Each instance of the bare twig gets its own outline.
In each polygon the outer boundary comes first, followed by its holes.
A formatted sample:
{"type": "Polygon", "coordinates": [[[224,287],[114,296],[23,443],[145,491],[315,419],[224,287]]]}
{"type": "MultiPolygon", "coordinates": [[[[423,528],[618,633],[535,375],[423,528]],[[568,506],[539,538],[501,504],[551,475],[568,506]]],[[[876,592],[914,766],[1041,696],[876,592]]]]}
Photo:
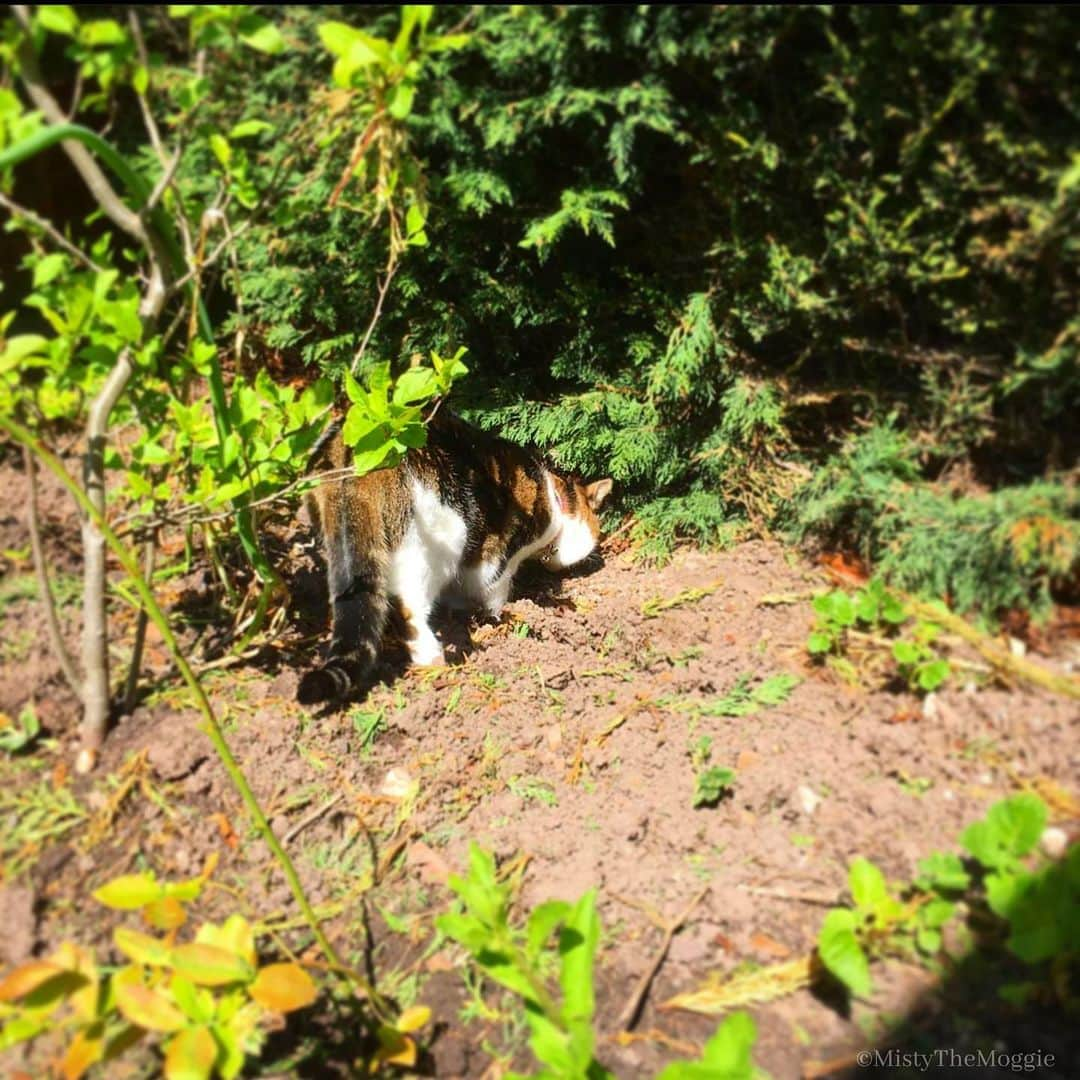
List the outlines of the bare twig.
{"type": "Polygon", "coordinates": [[[740,890],[757,896],[828,907],[836,906],[839,902],[838,896],[819,893],[796,893],[785,890],[749,885],[737,885],[740,890]]]}
{"type": "MultiPolygon", "coordinates": [[[[141,218],[122,201],[88,149],[76,141],[66,139],[61,145],[102,210],[116,226],[149,249],[150,240],[141,218]]],[[[24,32],[17,47],[20,76],[33,103],[51,124],[63,124],[68,122],[67,115],[47,88],[40,71],[32,43],[32,32],[29,9],[26,5],[12,5],[11,10],[24,32]]]]}
{"type": "Polygon", "coordinates": [[[675,935],[683,926],[708,892],[710,887],[706,885],[695,896],[683,911],[674,920],[664,924],[664,935],[661,945],[648,969],[643,973],[626,1005],[618,1017],[617,1026],[620,1030],[627,1031],[631,1030],[636,1022],[649,989],[665,958],[675,935]]]}
{"type": "Polygon", "coordinates": [[[287,845],[306,828],[334,808],[345,796],[340,792],[329,800],[309,813],[288,831],[282,838],[282,844],[287,845]]]}
{"type": "Polygon", "coordinates": [[[24,218],[47,234],[53,242],[89,269],[99,273],[104,269],[88,255],[66,238],[47,220],[28,208],[21,206],[0,190],[0,204],[14,216],[19,216],[24,218]]]}
{"type": "Polygon", "coordinates": [[[398,265],[398,260],[392,249],[385,271],[386,275],[379,291],[375,309],[360,345],[353,359],[351,371],[354,377],[382,311],[383,304],[398,265]]]}
{"type": "Polygon", "coordinates": [[[65,678],[76,696],[82,698],[81,682],[71,656],[63,640],[49,578],[41,537],[35,460],[28,447],[23,446],[24,460],[29,486],[28,522],[33,558],[38,585],[39,597],[44,607],[50,643],[65,678]]]}

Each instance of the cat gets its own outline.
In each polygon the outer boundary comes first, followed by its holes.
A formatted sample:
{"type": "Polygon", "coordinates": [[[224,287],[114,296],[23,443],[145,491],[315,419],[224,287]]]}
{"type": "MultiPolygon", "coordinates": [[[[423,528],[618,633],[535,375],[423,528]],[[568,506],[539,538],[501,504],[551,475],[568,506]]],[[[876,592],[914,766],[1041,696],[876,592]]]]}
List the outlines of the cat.
{"type": "MultiPolygon", "coordinates": [[[[333,629],[328,661],[303,675],[296,696],[304,704],[342,700],[363,681],[375,664],[393,597],[398,601],[410,633],[409,652],[414,665],[442,664],[444,652],[428,621],[435,601],[445,592],[456,591],[496,618],[508,599],[514,574],[526,559],[538,559],[550,570],[564,569],[585,560],[595,549],[601,532],[597,512],[611,491],[612,481],[605,478],[587,486],[551,471],[537,453],[472,427],[449,412],[440,411],[429,425],[426,446],[411,450],[396,467],[318,484],[306,498],[308,514],[322,536],[327,566],[333,629]]],[[[350,454],[341,437],[340,424],[333,424],[312,449],[308,474],[349,467],[350,454]]]]}

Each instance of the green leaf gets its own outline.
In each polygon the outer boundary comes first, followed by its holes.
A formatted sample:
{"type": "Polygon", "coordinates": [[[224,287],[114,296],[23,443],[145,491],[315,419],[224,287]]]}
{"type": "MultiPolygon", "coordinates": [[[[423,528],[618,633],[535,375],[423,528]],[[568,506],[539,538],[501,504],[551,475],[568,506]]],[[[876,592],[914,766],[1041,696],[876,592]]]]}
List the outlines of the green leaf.
{"type": "Polygon", "coordinates": [[[412,404],[418,401],[427,401],[433,396],[437,388],[437,380],[433,370],[425,367],[415,367],[407,370],[396,380],[393,396],[393,400],[396,404],[403,405],[412,404]]]}
{"type": "Polygon", "coordinates": [[[230,130],[229,138],[233,140],[244,138],[274,130],[274,126],[266,121],[257,119],[249,119],[238,123],[230,130]]]}
{"type": "Polygon", "coordinates": [[[953,853],[935,852],[918,862],[919,887],[950,891],[963,891],[970,883],[970,876],[959,857],[953,853]]]}
{"type": "Polygon", "coordinates": [[[403,82],[395,86],[390,95],[388,105],[388,111],[396,120],[405,120],[411,112],[416,91],[415,85],[403,82]]]}
{"type": "Polygon", "coordinates": [[[933,691],[945,682],[951,672],[949,663],[943,659],[937,659],[921,666],[918,675],[918,684],[923,690],[933,691]]]}
{"type": "Polygon", "coordinates": [[[961,845],[984,866],[993,869],[1008,867],[1035,848],[1046,825],[1047,808],[1038,796],[1025,792],[999,802],[991,807],[985,819],[968,827],[961,836],[961,845]]]}
{"type": "Polygon", "coordinates": [[[61,4],[55,5],[39,5],[36,10],[36,23],[48,31],[73,37],[79,25],[78,17],[70,6],[61,4]]]}
{"type": "Polygon", "coordinates": [[[409,206],[406,216],[406,232],[407,242],[414,246],[425,246],[428,242],[425,230],[426,217],[417,204],[413,203],[409,206]]]}
{"type": "Polygon", "coordinates": [[[590,889],[571,908],[559,936],[559,951],[561,958],[560,984],[563,992],[562,1014],[565,1021],[591,1021],[595,1005],[593,981],[593,967],[596,948],[599,940],[600,926],[596,910],[596,889],[590,889]]]}
{"type": "Polygon", "coordinates": [[[857,907],[872,911],[889,898],[886,882],[879,868],[863,857],[857,857],[851,862],[849,870],[849,887],[854,901],[857,907]]]}
{"type": "Polygon", "coordinates": [[[868,960],[855,934],[855,915],[846,909],[833,909],[827,915],[820,930],[817,945],[819,957],[827,969],[854,994],[864,997],[870,993],[871,985],[868,960]]]}
{"type": "Polygon", "coordinates": [[[275,55],[280,54],[286,47],[285,42],[278,28],[263,17],[254,14],[246,16],[240,20],[238,27],[240,40],[249,47],[264,54],[275,55]]]}
{"type": "Polygon", "coordinates": [[[208,141],[211,149],[214,155],[224,169],[228,170],[232,155],[231,146],[224,136],[218,133],[212,133],[209,137],[208,141]]]}
{"type": "Polygon", "coordinates": [[[807,651],[813,655],[818,655],[826,653],[831,649],[833,640],[831,635],[822,631],[814,631],[808,636],[807,643],[807,651]]]}
{"type": "Polygon", "coordinates": [[[363,402],[365,398],[365,393],[363,389],[357,382],[350,372],[346,371],[344,377],[344,383],[347,395],[350,401],[356,404],[363,402]]]}
{"type": "Polygon", "coordinates": [[[52,253],[42,257],[35,263],[33,271],[33,284],[36,289],[42,287],[53,280],[67,268],[68,262],[67,256],[61,253],[52,253]]]}
{"type": "Polygon", "coordinates": [[[920,649],[913,643],[905,640],[901,640],[894,643],[892,651],[894,659],[900,664],[905,665],[912,665],[918,662],[921,654],[920,649]]]}
{"type": "Polygon", "coordinates": [[[111,46],[120,44],[127,40],[127,33],[117,22],[111,19],[103,19],[85,23],[79,28],[78,37],[81,43],[90,47],[111,46]]]}

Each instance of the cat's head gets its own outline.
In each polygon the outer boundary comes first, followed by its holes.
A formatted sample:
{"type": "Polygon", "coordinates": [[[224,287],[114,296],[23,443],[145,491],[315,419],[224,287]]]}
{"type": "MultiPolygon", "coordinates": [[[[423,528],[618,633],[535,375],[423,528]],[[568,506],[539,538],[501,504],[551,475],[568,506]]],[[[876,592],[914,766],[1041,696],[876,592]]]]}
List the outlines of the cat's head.
{"type": "Polygon", "coordinates": [[[597,512],[612,490],[612,480],[607,478],[585,485],[575,480],[553,476],[551,478],[557,504],[552,510],[559,530],[551,545],[541,557],[545,565],[554,570],[570,567],[588,557],[595,550],[600,534],[600,523],[597,512]]]}

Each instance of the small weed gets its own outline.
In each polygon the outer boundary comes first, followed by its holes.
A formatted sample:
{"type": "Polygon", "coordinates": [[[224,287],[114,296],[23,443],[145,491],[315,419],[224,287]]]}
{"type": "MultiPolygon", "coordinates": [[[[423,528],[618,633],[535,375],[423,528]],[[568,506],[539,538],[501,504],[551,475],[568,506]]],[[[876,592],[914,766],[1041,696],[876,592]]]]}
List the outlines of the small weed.
{"type": "Polygon", "coordinates": [[[40,734],[40,723],[32,705],[28,705],[20,713],[15,722],[0,712],[0,750],[10,754],[17,754],[31,746],[40,734]]]}
{"type": "Polygon", "coordinates": [[[794,676],[784,672],[766,678],[755,686],[751,686],[752,673],[739,676],[732,688],[722,697],[712,702],[685,701],[669,698],[659,698],[657,704],[675,711],[689,713],[696,716],[723,717],[740,717],[754,714],[764,708],[774,707],[786,701],[800,680],[794,676]]]}
{"type": "Polygon", "coordinates": [[[16,877],[33,864],[45,844],[55,840],[81,825],[87,817],[87,812],[66,787],[56,787],[48,780],[43,780],[35,785],[13,789],[9,787],[0,789],[0,857],[3,861],[4,877],[16,877]]]}
{"type": "Polygon", "coordinates": [[[378,736],[386,730],[385,713],[382,708],[374,711],[356,710],[351,713],[351,718],[354,729],[359,737],[361,752],[369,752],[378,736]]]}
{"type": "Polygon", "coordinates": [[[899,786],[907,794],[920,797],[926,794],[933,786],[933,779],[909,776],[904,770],[899,770],[896,775],[899,786]]]}
{"type": "Polygon", "coordinates": [[[858,681],[858,670],[844,655],[857,638],[860,647],[879,650],[888,649],[897,666],[897,672],[913,691],[929,692],[937,688],[951,675],[950,664],[931,647],[941,630],[933,621],[914,618],[901,600],[886,589],[880,580],[875,579],[852,595],[840,590],[819,595],[812,601],[816,617],[815,625],[807,640],[807,650],[811,656],[825,659],[843,676],[854,683],[858,681]],[[902,626],[913,619],[910,637],[895,638],[902,626]],[[858,624],[864,629],[855,631],[858,624]]]}
{"type": "Polygon", "coordinates": [[[557,806],[557,798],[553,785],[539,777],[513,777],[507,785],[509,790],[516,796],[524,801],[538,801],[550,807],[557,806]]]}
{"type": "Polygon", "coordinates": [[[723,580],[717,580],[709,585],[702,587],[683,590],[671,597],[654,596],[641,605],[641,613],[647,618],[657,618],[662,612],[675,608],[685,606],[695,603],[711,595],[723,586],[723,580]]]}
{"type": "Polygon", "coordinates": [[[722,767],[711,767],[698,773],[696,779],[693,805],[696,809],[705,806],[715,806],[731,789],[736,775],[733,770],[722,767]]]}
{"type": "Polygon", "coordinates": [[[519,638],[525,638],[529,636],[531,632],[531,627],[527,622],[521,621],[516,624],[513,629],[513,635],[519,638]]]}
{"type": "Polygon", "coordinates": [[[713,739],[709,736],[701,736],[690,750],[691,761],[696,775],[692,807],[715,806],[730,790],[735,778],[734,770],[722,767],[709,767],[713,739]]]}

